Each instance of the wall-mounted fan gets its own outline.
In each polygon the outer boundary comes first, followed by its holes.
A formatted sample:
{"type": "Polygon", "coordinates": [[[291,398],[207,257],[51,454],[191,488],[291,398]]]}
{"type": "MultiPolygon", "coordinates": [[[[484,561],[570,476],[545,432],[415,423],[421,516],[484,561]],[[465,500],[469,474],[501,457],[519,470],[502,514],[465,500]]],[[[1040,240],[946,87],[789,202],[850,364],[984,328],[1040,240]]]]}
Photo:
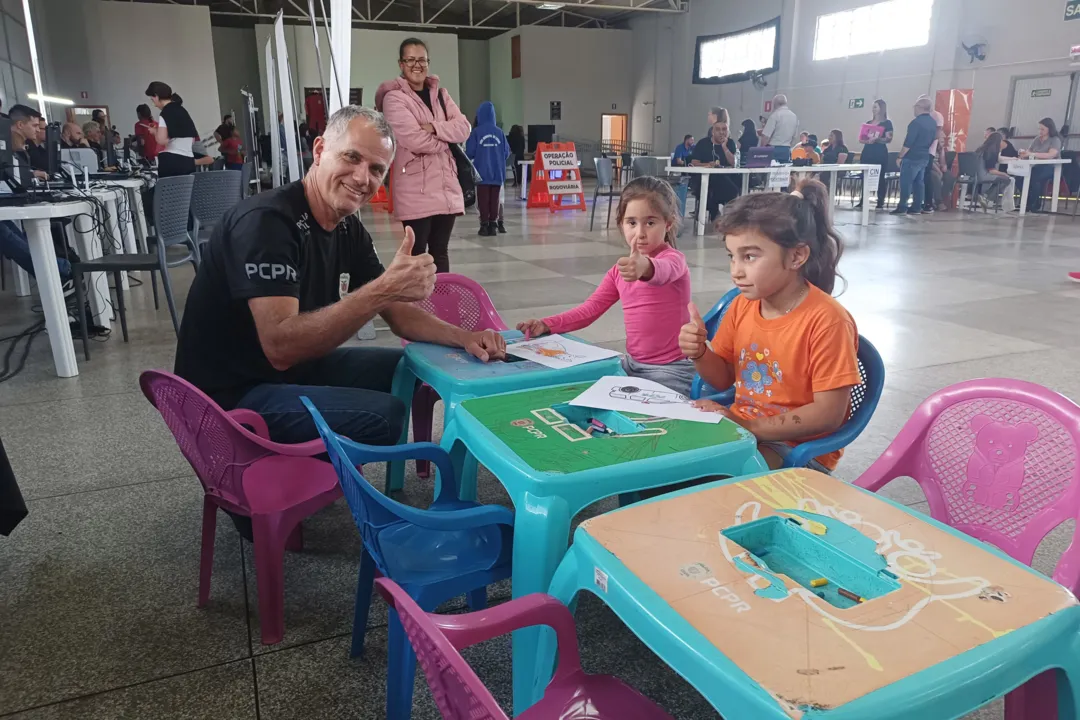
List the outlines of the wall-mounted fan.
{"type": "Polygon", "coordinates": [[[762,73],[751,73],[750,78],[755,89],[759,90],[764,90],[767,86],[767,81],[762,73]]]}
{"type": "Polygon", "coordinates": [[[964,38],[961,42],[961,47],[969,57],[969,63],[973,63],[976,61],[985,61],[987,54],[988,42],[985,37],[973,35],[964,38]]]}

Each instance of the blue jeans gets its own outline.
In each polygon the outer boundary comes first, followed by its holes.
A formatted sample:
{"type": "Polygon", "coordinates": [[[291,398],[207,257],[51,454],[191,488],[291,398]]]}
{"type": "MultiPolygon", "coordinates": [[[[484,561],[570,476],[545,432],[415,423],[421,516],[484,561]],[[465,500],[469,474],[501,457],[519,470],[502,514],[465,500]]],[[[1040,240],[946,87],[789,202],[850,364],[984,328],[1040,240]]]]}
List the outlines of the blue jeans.
{"type": "Polygon", "coordinates": [[[925,174],[930,158],[929,153],[909,153],[903,158],[900,169],[900,196],[897,211],[908,211],[909,198],[913,199],[911,207],[914,212],[922,212],[925,196],[925,174]]]}
{"type": "MultiPolygon", "coordinates": [[[[24,270],[31,276],[35,276],[32,259],[27,238],[23,231],[12,221],[1,221],[0,226],[0,254],[9,258],[24,270]]],[[[71,269],[69,261],[63,258],[57,258],[58,269],[62,278],[66,280],[71,277],[71,269]]]]}
{"type": "Polygon", "coordinates": [[[402,350],[391,348],[338,348],[326,356],[297,365],[285,372],[285,384],[258,384],[242,397],[236,406],[257,411],[267,423],[271,438],[276,442],[289,444],[306,442],[319,437],[313,420],[300,401],[300,396],[307,396],[321,413],[332,430],[357,442],[378,445],[393,445],[399,441],[405,423],[406,409],[404,403],[390,394],[395,370],[402,356],[402,350]]]}
{"type": "Polygon", "coordinates": [[[1048,165],[1033,165],[1030,171],[1030,177],[1025,180],[1030,183],[1030,185],[1026,210],[1029,212],[1036,212],[1042,209],[1042,194],[1046,187],[1047,183],[1052,182],[1054,174],[1054,166],[1048,165]]]}

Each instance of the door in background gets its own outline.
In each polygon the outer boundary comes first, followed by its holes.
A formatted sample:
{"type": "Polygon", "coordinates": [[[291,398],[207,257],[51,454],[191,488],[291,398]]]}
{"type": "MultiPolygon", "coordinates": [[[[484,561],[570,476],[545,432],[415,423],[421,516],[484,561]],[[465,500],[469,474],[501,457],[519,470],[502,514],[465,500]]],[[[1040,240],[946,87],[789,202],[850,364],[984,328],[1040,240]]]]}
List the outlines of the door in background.
{"type": "Polygon", "coordinates": [[[1013,128],[1014,138],[1032,138],[1037,134],[1039,121],[1046,117],[1052,118],[1059,130],[1063,124],[1069,122],[1073,101],[1072,97],[1075,73],[1017,77],[1013,78],[1013,85],[1008,126],[1013,128]]]}
{"type": "Polygon", "coordinates": [[[605,148],[617,152],[629,152],[628,114],[602,114],[602,125],[601,140],[605,148]]]}

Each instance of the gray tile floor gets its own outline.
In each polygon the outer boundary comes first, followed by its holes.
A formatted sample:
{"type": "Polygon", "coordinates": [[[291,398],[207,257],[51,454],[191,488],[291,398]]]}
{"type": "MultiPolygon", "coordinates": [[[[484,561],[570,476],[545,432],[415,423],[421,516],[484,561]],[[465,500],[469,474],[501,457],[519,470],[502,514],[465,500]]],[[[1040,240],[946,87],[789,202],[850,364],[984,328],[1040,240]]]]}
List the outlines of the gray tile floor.
{"type": "MultiPolygon", "coordinates": [[[[385,675],[385,607],[374,601],[366,655],[350,661],[347,650],[359,539],[341,502],[313,518],[305,529],[306,551],[286,556],[286,640],[273,648],[260,645],[252,552],[227,522],[219,522],[211,601],[202,611],[195,607],[201,506],[199,484],[136,383],[140,370],[173,365],[174,339],[166,310],[155,312],[145,287],[130,292],[131,342],[125,346],[117,336],[95,344],[77,379],[56,379],[44,337],[37,340],[21,375],[0,385],[0,428],[32,514],[10,539],[0,539],[0,716],[26,718],[382,718],[385,675]]],[[[1065,218],[943,214],[916,220],[875,215],[871,228],[860,228],[855,213],[841,209],[836,215],[848,245],[841,267],[849,286],[841,299],[883,355],[888,370],[885,394],[871,424],[842,461],[838,474],[852,480],[878,456],[924,396],[948,384],[977,376],[1025,377],[1080,399],[1076,355],[1080,342],[1080,288],[1065,281],[1066,270],[1080,269],[1080,227],[1065,218]]],[[[510,234],[490,239],[477,238],[475,214],[460,220],[452,245],[453,269],[481,280],[508,323],[564,310],[583,300],[624,249],[615,230],[589,231],[587,215],[527,211],[512,199],[506,213],[510,234]]],[[[619,674],[682,719],[718,716],[591,595],[580,603],[577,623],[588,670],[619,674]]],[[[691,264],[695,300],[705,308],[730,286],[725,255],[715,234],[698,239],[687,231],[679,241],[691,264]]],[[[502,703],[509,703],[509,645],[505,637],[470,650],[468,657],[502,703]]],[[[10,290],[0,295],[0,338],[34,322],[33,298],[16,299],[10,290]]],[[[608,347],[621,348],[625,337],[619,308],[579,334],[608,347]]],[[[384,256],[396,249],[401,233],[384,213],[364,214],[384,256]]],[[[1043,544],[1036,565],[1048,573],[1070,537],[1072,526],[1059,528],[1043,544]]],[[[926,506],[916,484],[897,482],[885,493],[922,511],[926,506]]],[[[438,717],[426,686],[418,678],[414,718],[438,717]]],[[[431,485],[409,475],[405,499],[418,504],[430,499],[431,485]]],[[[480,482],[486,501],[508,503],[496,479],[486,474],[480,482]]],[[[172,274],[182,303],[192,271],[178,267],[172,274]]],[[[509,597],[506,583],[491,591],[494,603],[509,597]]],[[[975,717],[1001,718],[999,703],[975,717]]],[[[606,501],[586,510],[585,516],[614,507],[606,501]]],[[[378,344],[397,342],[381,329],[378,344]]]]}

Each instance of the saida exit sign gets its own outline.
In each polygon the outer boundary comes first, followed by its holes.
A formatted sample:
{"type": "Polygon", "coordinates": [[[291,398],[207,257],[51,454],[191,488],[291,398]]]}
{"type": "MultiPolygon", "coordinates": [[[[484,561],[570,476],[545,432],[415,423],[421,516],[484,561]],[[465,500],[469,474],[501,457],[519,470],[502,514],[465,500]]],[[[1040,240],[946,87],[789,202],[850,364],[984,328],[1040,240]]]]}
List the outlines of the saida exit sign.
{"type": "Polygon", "coordinates": [[[864,98],[854,98],[849,100],[849,109],[860,109],[864,108],[864,98]]]}

